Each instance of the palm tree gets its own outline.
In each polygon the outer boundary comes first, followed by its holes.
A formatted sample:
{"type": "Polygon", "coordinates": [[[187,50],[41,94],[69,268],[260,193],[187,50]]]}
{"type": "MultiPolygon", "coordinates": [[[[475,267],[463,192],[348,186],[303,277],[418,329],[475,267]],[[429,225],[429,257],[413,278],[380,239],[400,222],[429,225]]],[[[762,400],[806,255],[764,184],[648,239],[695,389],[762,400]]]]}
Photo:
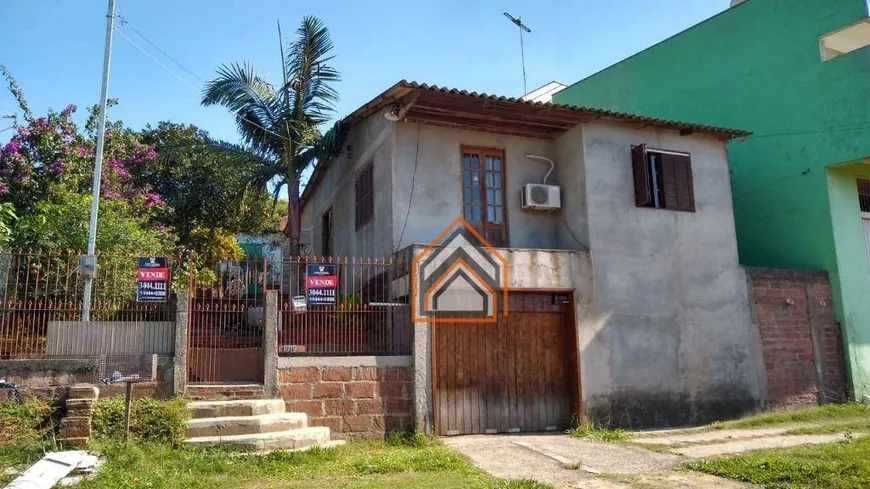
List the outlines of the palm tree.
{"type": "Polygon", "coordinates": [[[328,30],[317,17],[307,16],[302,21],[295,40],[287,44],[287,54],[281,46],[283,82],[279,88],[267,82],[247,63],[234,63],[221,66],[217,71],[217,77],[205,85],[202,101],[203,105],[222,105],[235,114],[237,126],[248,155],[261,162],[251,184],[265,190],[271,183],[275,202],[284,186],[288,187],[288,225],[286,231],[294,245],[299,246],[300,226],[300,181],[304,170],[318,161],[328,159],[337,152],[345,133],[339,122],[325,133],[321,133],[320,126],[328,121],[333,113],[338,94],[331,84],[340,80],[339,72],[329,65],[333,45],[328,30]]]}

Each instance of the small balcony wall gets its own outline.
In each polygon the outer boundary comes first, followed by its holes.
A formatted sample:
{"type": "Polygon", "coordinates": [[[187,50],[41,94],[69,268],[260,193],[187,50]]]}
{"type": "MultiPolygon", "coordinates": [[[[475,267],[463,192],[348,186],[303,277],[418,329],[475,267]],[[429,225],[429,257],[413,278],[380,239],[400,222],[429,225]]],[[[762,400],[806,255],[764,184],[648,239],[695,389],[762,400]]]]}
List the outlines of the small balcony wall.
{"type": "MultiPolygon", "coordinates": [[[[574,290],[581,296],[591,294],[593,275],[591,254],[584,251],[521,248],[494,248],[495,252],[505,261],[508,271],[508,290],[574,290]]],[[[396,254],[397,272],[392,282],[391,291],[392,297],[401,297],[408,294],[410,287],[410,270],[414,257],[419,255],[427,245],[415,244],[402,249],[396,254]]]]}

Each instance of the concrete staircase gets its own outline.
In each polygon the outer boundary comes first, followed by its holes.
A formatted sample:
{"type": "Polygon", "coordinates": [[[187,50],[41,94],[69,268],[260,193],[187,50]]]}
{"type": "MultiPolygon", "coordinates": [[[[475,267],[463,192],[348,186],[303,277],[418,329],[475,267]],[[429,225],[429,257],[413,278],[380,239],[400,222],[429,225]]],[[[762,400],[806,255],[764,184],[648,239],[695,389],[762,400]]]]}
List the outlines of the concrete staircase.
{"type": "Polygon", "coordinates": [[[185,393],[187,398],[199,401],[202,400],[226,400],[249,399],[261,399],[265,398],[265,394],[263,386],[259,384],[215,384],[211,385],[193,385],[187,386],[185,393]]]}
{"type": "Polygon", "coordinates": [[[223,446],[230,449],[245,451],[261,451],[282,449],[293,450],[302,450],[317,446],[335,446],[341,442],[330,441],[330,431],[328,427],[309,427],[307,415],[303,413],[285,412],[285,402],[281,399],[229,399],[227,400],[209,400],[193,401],[188,404],[192,419],[187,422],[187,445],[193,447],[223,446]]]}

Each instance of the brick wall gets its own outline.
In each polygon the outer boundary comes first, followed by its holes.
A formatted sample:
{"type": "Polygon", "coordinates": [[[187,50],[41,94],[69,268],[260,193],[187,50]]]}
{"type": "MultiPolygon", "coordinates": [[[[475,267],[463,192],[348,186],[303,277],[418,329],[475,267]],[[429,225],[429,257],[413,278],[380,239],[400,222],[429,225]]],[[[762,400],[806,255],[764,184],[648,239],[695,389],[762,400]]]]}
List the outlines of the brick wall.
{"type": "Polygon", "coordinates": [[[817,404],[823,402],[844,400],[846,384],[840,330],[834,319],[830,284],[824,272],[772,269],[747,269],[754,311],[754,320],[760,335],[767,377],[769,401],[773,407],[780,407],[817,404]]]}
{"type": "Polygon", "coordinates": [[[313,426],[328,426],[335,438],[355,437],[364,438],[381,438],[390,431],[406,431],[412,428],[412,402],[413,388],[411,367],[385,367],[365,366],[345,367],[333,366],[313,367],[292,367],[279,370],[279,391],[286,403],[288,411],[303,412],[309,416],[309,424],[313,426]]]}
{"type": "Polygon", "coordinates": [[[834,310],[830,283],[826,280],[822,282],[809,283],[807,294],[809,314],[812,321],[816,321],[816,326],[818,338],[817,345],[819,352],[821,366],[822,392],[825,401],[840,402],[847,400],[847,380],[842,338],[840,328],[834,317],[834,310]]]}

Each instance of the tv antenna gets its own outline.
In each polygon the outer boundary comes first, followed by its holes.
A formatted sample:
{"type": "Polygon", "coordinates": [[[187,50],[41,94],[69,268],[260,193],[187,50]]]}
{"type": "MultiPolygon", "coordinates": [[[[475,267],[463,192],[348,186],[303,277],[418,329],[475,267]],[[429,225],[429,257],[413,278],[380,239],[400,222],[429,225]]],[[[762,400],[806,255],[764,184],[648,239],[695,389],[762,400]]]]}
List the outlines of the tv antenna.
{"type": "Polygon", "coordinates": [[[530,33],[531,31],[527,26],[523,24],[520,17],[514,17],[508,13],[504,11],[503,15],[519,28],[520,39],[521,55],[523,78],[523,84],[524,88],[523,95],[527,95],[526,73],[524,59],[523,32],[530,33]]]}

